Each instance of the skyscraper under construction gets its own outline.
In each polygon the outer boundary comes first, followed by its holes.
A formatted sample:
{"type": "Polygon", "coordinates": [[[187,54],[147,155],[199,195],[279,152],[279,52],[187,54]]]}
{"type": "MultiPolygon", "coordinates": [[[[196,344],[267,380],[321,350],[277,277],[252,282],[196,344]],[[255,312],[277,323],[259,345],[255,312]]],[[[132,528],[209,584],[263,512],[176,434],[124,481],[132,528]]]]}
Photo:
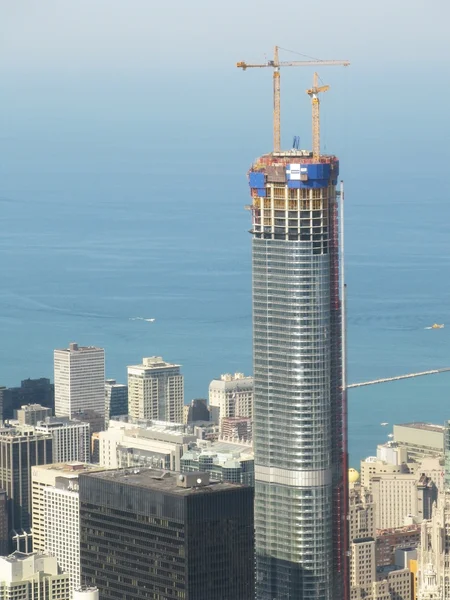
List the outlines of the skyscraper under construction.
{"type": "Polygon", "coordinates": [[[254,398],[254,437],[256,489],[255,512],[258,600],[348,600],[347,461],[346,407],[343,329],[343,305],[344,287],[340,270],[340,246],[338,220],[340,192],[336,190],[340,161],[334,156],[294,148],[288,151],[275,151],[256,159],[249,172],[252,220],[254,398]]]}

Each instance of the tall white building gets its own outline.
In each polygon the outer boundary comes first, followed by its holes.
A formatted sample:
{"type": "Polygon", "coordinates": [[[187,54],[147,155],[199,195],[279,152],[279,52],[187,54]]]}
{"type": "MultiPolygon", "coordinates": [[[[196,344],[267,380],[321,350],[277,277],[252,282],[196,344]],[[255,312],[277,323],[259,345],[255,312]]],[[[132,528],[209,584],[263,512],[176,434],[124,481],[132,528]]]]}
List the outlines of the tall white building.
{"type": "Polygon", "coordinates": [[[58,349],[54,351],[55,413],[56,417],[67,416],[71,419],[75,414],[87,411],[93,411],[105,418],[105,360],[104,349],[90,346],[86,347],[79,346],[75,343],[71,343],[68,349],[58,349]]]}
{"type": "MultiPolygon", "coordinates": [[[[55,488],[57,480],[74,481],[76,482],[80,473],[90,472],[103,469],[96,465],[85,464],[78,462],[63,464],[52,464],[37,466],[33,467],[31,472],[32,486],[32,503],[33,547],[35,551],[44,552],[47,547],[47,536],[49,533],[49,529],[46,524],[45,515],[45,490],[49,488],[55,488]]],[[[62,545],[70,545],[77,544],[73,537],[69,537],[69,533],[61,538],[62,545]]],[[[66,527],[66,521],[59,523],[54,523],[55,527],[66,527]]]]}
{"type": "Polygon", "coordinates": [[[153,356],[144,358],[142,364],[128,367],[128,414],[135,419],[151,419],[179,423],[183,423],[184,385],[184,378],[180,371],[180,365],[167,363],[160,357],[153,356]]]}
{"type": "Polygon", "coordinates": [[[77,461],[84,463],[90,461],[90,427],[89,423],[69,419],[68,417],[48,417],[43,421],[39,422],[35,427],[36,431],[52,434],[53,440],[53,463],[63,463],[77,461]]]}
{"type": "Polygon", "coordinates": [[[15,552],[9,556],[0,558],[0,598],[6,600],[71,600],[71,588],[69,575],[62,573],[58,566],[56,557],[36,553],[26,554],[15,552]]]}
{"type": "Polygon", "coordinates": [[[241,373],[233,374],[222,374],[220,378],[212,381],[209,386],[209,401],[212,419],[220,424],[221,420],[226,417],[253,417],[253,392],[254,386],[253,377],[248,377],[241,373]]]}
{"type": "Polygon", "coordinates": [[[80,576],[80,542],[79,509],[78,478],[57,477],[54,487],[49,486],[44,489],[44,527],[45,551],[56,557],[61,568],[70,575],[72,588],[78,587],[81,583],[80,576]]]}

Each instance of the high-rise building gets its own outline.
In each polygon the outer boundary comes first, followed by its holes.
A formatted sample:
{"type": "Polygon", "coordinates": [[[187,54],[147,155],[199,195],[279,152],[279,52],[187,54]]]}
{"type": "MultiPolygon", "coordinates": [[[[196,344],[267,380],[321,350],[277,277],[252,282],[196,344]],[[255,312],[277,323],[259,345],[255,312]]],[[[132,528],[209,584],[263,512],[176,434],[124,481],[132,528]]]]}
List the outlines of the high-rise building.
{"type": "Polygon", "coordinates": [[[55,411],[56,416],[66,416],[70,418],[79,413],[86,411],[95,411],[101,418],[105,419],[105,358],[104,349],[90,346],[83,347],[71,342],[68,349],[58,349],[54,351],[55,411]]]}
{"type": "MultiPolygon", "coordinates": [[[[95,471],[101,468],[97,465],[85,464],[78,462],[57,464],[50,464],[33,467],[31,475],[32,479],[32,512],[33,534],[33,550],[41,552],[48,550],[48,536],[51,535],[53,540],[67,527],[67,533],[60,536],[59,543],[63,549],[61,556],[73,555],[73,547],[79,546],[78,530],[78,516],[71,512],[69,522],[63,515],[69,516],[71,500],[66,503],[66,498],[73,496],[62,494],[53,499],[53,504],[46,512],[46,490],[56,490],[59,482],[63,486],[70,487],[72,492],[76,492],[76,484],[80,473],[95,471]],[[62,518],[50,524],[50,518],[53,510],[62,518]],[[74,530],[75,524],[77,529],[74,530]]],[[[52,552],[55,548],[56,542],[52,542],[52,552]]],[[[78,567],[73,565],[72,570],[78,567]]],[[[65,562],[64,567],[68,567],[65,562]]]]}
{"type": "Polygon", "coordinates": [[[187,473],[182,475],[148,469],[102,472],[80,476],[81,575],[84,582],[97,586],[102,600],[121,598],[127,600],[166,598],[189,600],[250,600],[254,598],[253,487],[222,482],[210,483],[207,473],[187,473]]]}
{"type": "Polygon", "coordinates": [[[31,472],[33,467],[37,465],[44,465],[52,462],[52,448],[53,440],[51,435],[35,431],[33,427],[4,428],[0,430],[0,487],[6,491],[8,499],[8,516],[10,531],[10,538],[11,548],[27,552],[31,551],[32,545],[31,515],[32,509],[31,497],[32,493],[31,472]]]}
{"type": "Polygon", "coordinates": [[[107,379],[105,383],[106,411],[106,419],[109,423],[109,419],[119,416],[126,415],[128,414],[128,387],[123,384],[119,384],[113,379],[107,379]]]}
{"type": "Polygon", "coordinates": [[[209,386],[209,398],[210,408],[213,420],[220,424],[222,419],[228,417],[253,417],[253,377],[248,377],[241,373],[233,374],[222,374],[220,378],[212,380],[209,386]]]}
{"type": "Polygon", "coordinates": [[[63,574],[58,566],[56,558],[46,554],[14,552],[12,555],[0,557],[0,599],[29,600],[43,599],[48,600],[71,600],[70,582],[68,574],[63,574]]]}
{"type": "Polygon", "coordinates": [[[171,364],[164,361],[161,357],[154,356],[143,358],[143,364],[128,367],[128,414],[135,419],[154,419],[179,423],[183,423],[184,385],[184,379],[180,371],[180,365],[171,364]]]}
{"type": "Polygon", "coordinates": [[[338,224],[338,196],[336,189],[340,163],[335,156],[314,157],[310,151],[293,149],[285,152],[275,152],[256,159],[249,172],[252,217],[254,412],[256,557],[257,563],[257,595],[260,600],[299,598],[303,600],[337,600],[349,598],[347,511],[347,474],[346,399],[343,386],[343,279],[340,275],[340,250],[338,224]]]}
{"type": "Polygon", "coordinates": [[[19,409],[17,411],[17,419],[20,425],[35,425],[39,422],[50,416],[52,412],[50,408],[42,406],[38,404],[32,404],[30,405],[24,405],[19,409]]]}
{"type": "Polygon", "coordinates": [[[51,434],[53,438],[53,463],[62,463],[74,461],[85,462],[89,462],[90,456],[90,427],[89,423],[69,419],[68,417],[47,417],[45,420],[38,423],[35,428],[39,432],[51,434]]]}

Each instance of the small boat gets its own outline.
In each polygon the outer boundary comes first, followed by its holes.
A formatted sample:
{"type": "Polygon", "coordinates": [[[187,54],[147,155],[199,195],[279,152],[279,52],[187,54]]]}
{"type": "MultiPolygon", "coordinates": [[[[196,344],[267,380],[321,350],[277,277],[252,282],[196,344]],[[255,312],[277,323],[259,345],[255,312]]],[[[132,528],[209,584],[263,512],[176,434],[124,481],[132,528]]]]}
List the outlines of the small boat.
{"type": "Polygon", "coordinates": [[[390,423],[385,422],[380,423],[381,426],[386,426],[390,423]]]}
{"type": "Polygon", "coordinates": [[[388,435],[389,438],[393,438],[395,436],[392,434],[393,433],[389,434],[388,435]]]}
{"type": "Polygon", "coordinates": [[[432,325],[431,329],[442,329],[444,328],[444,324],[438,324],[436,323],[432,325]]]}

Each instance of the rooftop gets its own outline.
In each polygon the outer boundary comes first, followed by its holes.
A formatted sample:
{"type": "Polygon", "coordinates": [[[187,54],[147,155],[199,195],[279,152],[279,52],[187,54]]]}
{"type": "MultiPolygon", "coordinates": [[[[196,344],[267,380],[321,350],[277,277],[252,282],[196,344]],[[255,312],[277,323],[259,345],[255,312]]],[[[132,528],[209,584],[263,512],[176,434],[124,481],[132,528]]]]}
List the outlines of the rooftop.
{"type": "Polygon", "coordinates": [[[439,425],[422,422],[412,422],[410,423],[405,423],[393,425],[399,427],[405,427],[423,430],[441,433],[445,430],[443,425],[439,425]]]}
{"type": "MultiPolygon", "coordinates": [[[[226,482],[210,482],[209,484],[198,487],[182,487],[178,485],[180,474],[175,472],[161,471],[149,468],[133,469],[126,469],[103,471],[86,475],[98,479],[123,483],[130,486],[163,492],[183,496],[202,493],[221,492],[247,486],[239,484],[226,482]]],[[[193,475],[192,473],[183,476],[193,475]]]]}
{"type": "Polygon", "coordinates": [[[181,365],[169,363],[163,360],[163,358],[158,356],[154,356],[150,357],[144,357],[141,364],[128,366],[129,369],[141,369],[143,368],[152,370],[153,369],[158,369],[179,368],[181,365]]]}
{"type": "Polygon", "coordinates": [[[56,350],[56,351],[61,352],[77,352],[90,351],[94,350],[99,351],[97,350],[102,350],[104,349],[99,347],[93,346],[80,346],[76,343],[69,343],[69,348],[57,349],[56,350]]]}
{"type": "Polygon", "coordinates": [[[106,468],[95,464],[72,461],[74,462],[62,463],[58,463],[42,465],[37,465],[33,467],[33,470],[38,469],[49,471],[58,471],[62,474],[68,474],[72,475],[77,476],[81,473],[90,473],[103,470],[106,468]]]}

